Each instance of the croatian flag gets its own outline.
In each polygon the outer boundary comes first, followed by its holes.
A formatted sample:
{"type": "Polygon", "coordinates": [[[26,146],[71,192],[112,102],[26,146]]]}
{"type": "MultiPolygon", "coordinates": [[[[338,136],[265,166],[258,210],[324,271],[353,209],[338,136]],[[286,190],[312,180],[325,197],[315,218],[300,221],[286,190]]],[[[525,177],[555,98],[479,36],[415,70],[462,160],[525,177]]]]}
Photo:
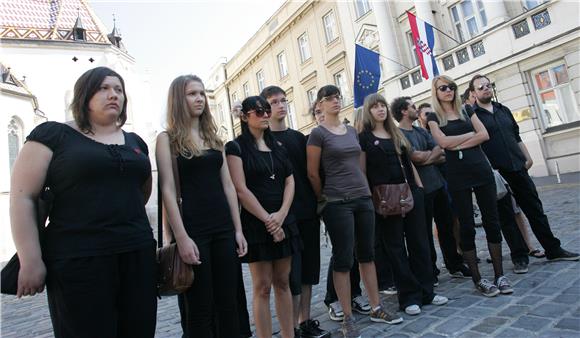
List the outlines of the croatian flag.
{"type": "Polygon", "coordinates": [[[433,51],[435,43],[435,38],[433,28],[433,26],[416,17],[413,13],[407,12],[414,43],[415,43],[415,50],[420,63],[422,76],[426,79],[431,79],[440,74],[439,73],[433,51]]]}

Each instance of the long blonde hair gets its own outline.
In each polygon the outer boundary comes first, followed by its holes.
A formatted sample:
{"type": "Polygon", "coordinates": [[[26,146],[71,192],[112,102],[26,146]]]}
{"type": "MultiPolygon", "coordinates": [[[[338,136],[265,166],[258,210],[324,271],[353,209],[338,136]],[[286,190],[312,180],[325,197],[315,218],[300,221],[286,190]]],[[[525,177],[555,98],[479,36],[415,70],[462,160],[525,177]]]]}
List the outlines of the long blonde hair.
{"type": "Polygon", "coordinates": [[[397,154],[401,155],[403,153],[402,149],[405,148],[406,152],[411,152],[411,145],[395,123],[386,100],[381,94],[371,94],[365,98],[362,111],[362,127],[363,131],[372,132],[376,126],[376,122],[371,113],[371,108],[377,104],[382,102],[385,106],[387,111],[387,116],[383,124],[384,128],[391,136],[393,140],[397,154]]]}
{"type": "Polygon", "coordinates": [[[461,99],[459,94],[458,96],[458,86],[451,77],[444,75],[440,75],[435,77],[432,81],[431,90],[432,101],[432,105],[433,109],[436,114],[439,121],[439,126],[446,126],[448,121],[445,111],[440,102],[437,96],[438,87],[437,82],[441,81],[448,85],[454,85],[457,87],[454,93],[454,97],[452,103],[453,108],[461,120],[465,120],[465,118],[461,112],[462,108],[461,99]]]}
{"type": "MultiPolygon", "coordinates": [[[[192,75],[183,75],[174,79],[169,88],[167,106],[167,132],[169,136],[172,151],[173,155],[180,154],[184,157],[189,159],[195,156],[199,156],[203,154],[203,150],[198,147],[193,140],[191,132],[192,124],[192,119],[189,108],[186,101],[186,86],[193,81],[198,82],[205,88],[202,81],[198,76],[192,75]]],[[[203,111],[199,118],[200,136],[207,147],[221,151],[223,148],[223,143],[217,134],[217,127],[210,112],[207,97],[204,90],[205,103],[203,111]]]]}

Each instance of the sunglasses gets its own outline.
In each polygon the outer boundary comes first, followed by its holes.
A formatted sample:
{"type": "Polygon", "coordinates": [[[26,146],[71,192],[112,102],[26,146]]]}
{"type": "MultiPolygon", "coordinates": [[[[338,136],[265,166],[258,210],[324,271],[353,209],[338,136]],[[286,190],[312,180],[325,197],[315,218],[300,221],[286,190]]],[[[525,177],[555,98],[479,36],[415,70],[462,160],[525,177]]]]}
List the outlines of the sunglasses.
{"type": "Polygon", "coordinates": [[[342,101],[342,96],[339,94],[336,94],[332,95],[326,96],[321,99],[321,102],[326,101],[331,101],[335,99],[342,101]]]}
{"type": "Polygon", "coordinates": [[[452,84],[448,85],[442,85],[437,88],[438,90],[442,92],[450,91],[454,91],[458,88],[457,87],[455,84],[452,84]]]}
{"type": "Polygon", "coordinates": [[[480,91],[484,90],[484,88],[489,89],[493,88],[491,83],[487,83],[479,86],[475,88],[480,91]]]}
{"type": "Polygon", "coordinates": [[[250,111],[246,114],[252,114],[250,113],[254,112],[256,116],[260,118],[265,116],[268,117],[271,113],[271,111],[260,107],[253,109],[253,111],[250,111]]]}

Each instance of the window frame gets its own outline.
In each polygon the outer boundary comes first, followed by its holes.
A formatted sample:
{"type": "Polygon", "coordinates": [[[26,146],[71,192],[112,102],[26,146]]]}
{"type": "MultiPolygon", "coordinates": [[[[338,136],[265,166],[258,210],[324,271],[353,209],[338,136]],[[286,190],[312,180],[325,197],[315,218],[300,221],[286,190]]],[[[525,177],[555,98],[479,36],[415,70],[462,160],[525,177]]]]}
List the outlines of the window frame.
{"type": "Polygon", "coordinates": [[[247,81],[243,84],[243,88],[244,98],[246,98],[250,96],[249,82],[247,81]]]}
{"type": "Polygon", "coordinates": [[[326,42],[327,45],[338,39],[339,36],[336,21],[336,17],[334,16],[334,12],[335,11],[331,10],[325,14],[322,19],[323,23],[326,42]],[[332,22],[327,22],[327,18],[332,20],[332,22]],[[332,36],[329,35],[332,34],[332,36]]]}
{"type": "Polygon", "coordinates": [[[350,95],[350,88],[348,87],[348,83],[345,69],[341,69],[340,71],[334,73],[333,75],[333,79],[334,83],[339,89],[341,93],[342,97],[342,108],[344,108],[351,104],[350,95]],[[339,77],[343,79],[343,83],[342,84],[340,80],[339,82],[339,77]]]}
{"type": "Polygon", "coordinates": [[[308,33],[306,31],[297,38],[299,50],[301,63],[304,63],[309,60],[312,56],[310,48],[308,33]]]}
{"type": "Polygon", "coordinates": [[[364,16],[369,12],[371,11],[371,7],[369,1],[367,0],[354,0],[355,11],[356,13],[356,18],[358,19],[364,16]]]}
{"type": "Polygon", "coordinates": [[[265,70],[261,69],[257,72],[256,73],[256,77],[258,88],[258,92],[261,92],[265,87],[265,76],[264,71],[265,70]]]}
{"type": "Polygon", "coordinates": [[[474,38],[483,33],[488,24],[487,15],[484,3],[479,0],[462,0],[449,7],[450,18],[454,27],[455,34],[461,43],[474,38]],[[469,16],[465,16],[463,4],[470,3],[471,5],[472,12],[469,16]],[[476,31],[473,35],[471,32],[468,23],[472,18],[474,18],[476,31]],[[457,15],[458,20],[455,19],[454,10],[457,15]]]}
{"type": "Polygon", "coordinates": [[[407,38],[407,42],[409,45],[410,52],[411,54],[411,68],[414,67],[418,66],[420,64],[416,51],[416,46],[413,40],[413,38],[412,31],[408,30],[405,34],[407,38]]]}
{"type": "Polygon", "coordinates": [[[288,76],[289,71],[288,70],[287,58],[286,57],[285,51],[281,51],[277,56],[278,67],[280,79],[282,79],[288,76]]]}

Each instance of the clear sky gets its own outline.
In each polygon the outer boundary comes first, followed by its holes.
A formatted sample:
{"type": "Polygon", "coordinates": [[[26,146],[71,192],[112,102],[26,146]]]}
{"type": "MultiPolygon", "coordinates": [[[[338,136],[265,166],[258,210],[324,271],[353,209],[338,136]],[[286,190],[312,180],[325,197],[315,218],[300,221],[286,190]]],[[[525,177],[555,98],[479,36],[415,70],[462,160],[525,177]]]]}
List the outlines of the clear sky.
{"type": "Polygon", "coordinates": [[[117,25],[129,54],[134,57],[139,71],[149,71],[152,77],[154,92],[159,91],[158,109],[164,109],[163,105],[170,82],[177,76],[190,73],[199,75],[203,80],[207,77],[212,66],[222,57],[231,58],[252,36],[281,5],[284,0],[272,0],[260,1],[256,0],[180,1],[169,1],[131,0],[117,1],[89,0],[89,4],[110,31],[113,26],[113,14],[115,14],[117,25]]]}

